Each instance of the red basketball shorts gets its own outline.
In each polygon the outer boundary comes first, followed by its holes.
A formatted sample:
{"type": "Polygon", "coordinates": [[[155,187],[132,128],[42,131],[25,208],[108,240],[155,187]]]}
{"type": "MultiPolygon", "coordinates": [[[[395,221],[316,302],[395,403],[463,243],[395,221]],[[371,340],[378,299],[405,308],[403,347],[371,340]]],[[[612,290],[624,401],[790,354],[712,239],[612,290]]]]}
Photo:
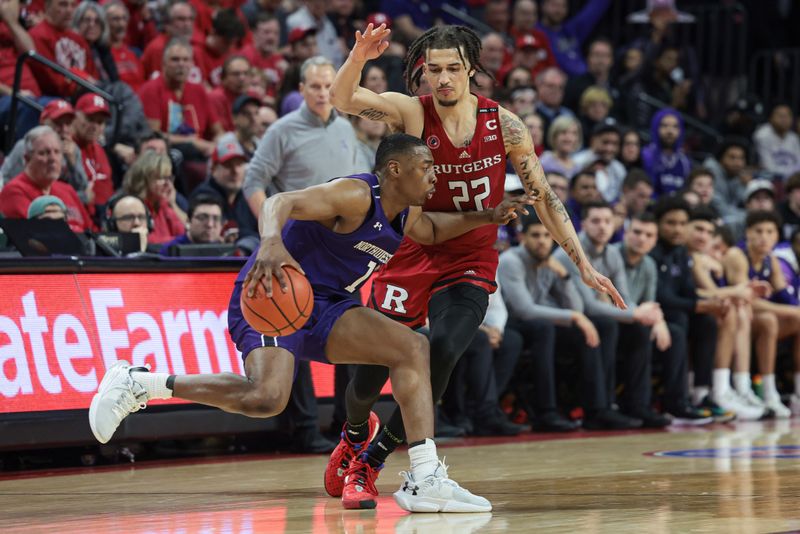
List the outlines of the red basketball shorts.
{"type": "Polygon", "coordinates": [[[466,251],[455,251],[437,246],[421,246],[409,240],[405,239],[390,261],[374,278],[368,306],[399,322],[413,328],[424,326],[428,312],[428,303],[432,295],[439,291],[460,283],[467,283],[483,288],[489,293],[493,293],[497,287],[495,280],[499,254],[493,249],[481,249],[466,251]]]}

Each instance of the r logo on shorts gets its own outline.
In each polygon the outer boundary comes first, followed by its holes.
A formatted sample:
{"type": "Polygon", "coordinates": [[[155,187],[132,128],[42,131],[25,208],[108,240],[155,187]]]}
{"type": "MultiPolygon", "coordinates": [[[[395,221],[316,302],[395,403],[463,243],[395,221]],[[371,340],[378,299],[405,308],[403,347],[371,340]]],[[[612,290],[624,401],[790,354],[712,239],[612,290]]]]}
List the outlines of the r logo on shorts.
{"type": "Polygon", "coordinates": [[[404,306],[404,303],[409,297],[408,291],[403,288],[389,284],[386,288],[386,293],[383,301],[381,305],[382,309],[398,313],[405,314],[406,310],[404,306]]]}

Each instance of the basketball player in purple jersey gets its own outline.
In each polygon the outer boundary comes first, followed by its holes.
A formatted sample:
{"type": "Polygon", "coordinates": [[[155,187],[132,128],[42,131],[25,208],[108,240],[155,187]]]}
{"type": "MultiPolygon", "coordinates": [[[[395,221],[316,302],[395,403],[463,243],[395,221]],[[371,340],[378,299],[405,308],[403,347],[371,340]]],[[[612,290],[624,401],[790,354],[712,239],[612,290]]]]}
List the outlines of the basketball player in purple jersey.
{"type": "MultiPolygon", "coordinates": [[[[472,29],[461,26],[439,26],[426,31],[409,46],[405,75],[407,88],[412,95],[424,77],[433,94],[417,97],[391,92],[377,94],[359,85],[365,61],[379,57],[388,47],[386,25],[375,27],[370,23],[364,32],[356,32],[356,43],[331,86],[331,101],[340,111],[387,123],[392,129],[423,138],[431,150],[440,186],[422,209],[439,212],[478,212],[496,207],[502,200],[508,158],[512,163],[542,222],[576,265],[583,281],[591,288],[609,294],[615,305],[624,308],[625,303],[609,279],[599,274],[587,260],[565,208],[547,183],[526,125],[518,117],[488,98],[470,93],[470,79],[477,72],[487,73],[480,63],[481,40],[472,29]]],[[[414,329],[430,321],[431,378],[434,401],[438,401],[446,389],[451,372],[483,321],[490,293],[494,292],[498,253],[493,247],[497,231],[486,227],[431,246],[405,239],[392,259],[374,280],[369,306],[414,329]]],[[[369,492],[385,459],[404,439],[401,412],[397,410],[370,445],[371,431],[376,424],[370,410],[389,374],[377,366],[358,366],[346,392],[347,420],[340,443],[332,454],[325,472],[325,489],[331,496],[341,496],[345,508],[359,508],[361,502],[372,504],[376,495],[369,492]]]]}
{"type": "Polygon", "coordinates": [[[260,219],[261,245],[238,275],[229,306],[229,331],[245,361],[246,376],[230,373],[175,376],[132,366],[121,360],[107,371],[92,402],[89,415],[91,429],[101,444],[108,441],[126,415],[145,407],[148,400],[176,397],[255,417],[270,417],[283,411],[290,394],[296,358],[332,363],[362,363],[389,367],[396,399],[402,410],[410,443],[411,468],[403,484],[416,487],[414,494],[397,491],[398,505],[410,511],[475,512],[492,510],[490,502],[469,492],[447,477],[446,468],[439,460],[433,440],[433,407],[430,386],[427,338],[362,305],[353,297],[372,271],[390,259],[405,234],[422,243],[440,242],[487,224],[506,224],[530,200],[509,200],[490,211],[455,214],[423,213],[420,207],[435,191],[432,153],[419,138],[397,133],[381,141],[376,157],[376,174],[363,174],[340,178],[304,190],[274,195],[264,203],[260,219]],[[242,290],[251,295],[262,279],[266,279],[267,296],[271,296],[271,276],[276,276],[283,291],[288,291],[283,266],[291,266],[305,273],[314,290],[314,308],[305,326],[291,335],[270,338],[255,331],[245,322],[239,305],[242,290]]]}

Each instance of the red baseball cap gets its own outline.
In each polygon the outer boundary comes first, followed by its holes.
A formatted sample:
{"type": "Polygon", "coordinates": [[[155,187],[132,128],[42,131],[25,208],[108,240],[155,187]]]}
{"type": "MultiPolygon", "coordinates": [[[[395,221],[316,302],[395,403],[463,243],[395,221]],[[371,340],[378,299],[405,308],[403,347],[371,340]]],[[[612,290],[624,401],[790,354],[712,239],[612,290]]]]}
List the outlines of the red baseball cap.
{"type": "Polygon", "coordinates": [[[541,48],[541,45],[533,35],[529,34],[524,34],[517,38],[515,44],[515,48],[518,50],[525,48],[541,48]]]}
{"type": "Polygon", "coordinates": [[[290,31],[287,41],[288,41],[288,44],[292,44],[305,38],[310,35],[314,35],[318,32],[316,28],[311,27],[309,28],[295,28],[290,31]]]}
{"type": "Polygon", "coordinates": [[[76,106],[76,110],[82,112],[87,115],[102,113],[107,116],[111,115],[107,101],[102,97],[93,93],[86,93],[78,99],[76,106]]]}
{"type": "Polygon", "coordinates": [[[223,164],[235,158],[239,158],[246,160],[247,158],[240,144],[236,142],[229,141],[227,142],[218,142],[213,155],[213,162],[223,164]]]}
{"type": "Polygon", "coordinates": [[[75,111],[71,104],[62,99],[57,99],[49,102],[43,109],[40,115],[40,122],[43,122],[48,119],[52,120],[56,120],[61,117],[69,115],[69,116],[75,117],[75,111]]]}
{"type": "Polygon", "coordinates": [[[392,24],[392,20],[389,16],[384,13],[378,12],[369,15],[366,20],[367,24],[372,23],[375,28],[376,28],[382,24],[385,24],[387,28],[391,28],[392,24]]]}

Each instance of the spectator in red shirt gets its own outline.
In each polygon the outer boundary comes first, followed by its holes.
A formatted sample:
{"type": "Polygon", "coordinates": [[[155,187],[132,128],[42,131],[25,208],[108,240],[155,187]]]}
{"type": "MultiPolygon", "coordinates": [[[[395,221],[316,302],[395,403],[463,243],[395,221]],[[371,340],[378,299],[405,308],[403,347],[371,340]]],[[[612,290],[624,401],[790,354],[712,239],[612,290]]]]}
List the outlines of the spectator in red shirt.
{"type": "Polygon", "coordinates": [[[151,213],[154,225],[148,235],[148,243],[159,244],[167,242],[185,233],[186,229],[186,216],[182,219],[176,211],[175,192],[170,158],[165,154],[160,154],[154,151],[144,151],[126,173],[123,183],[123,189],[126,194],[136,196],[142,200],[151,213]]]}
{"type": "MultiPolygon", "coordinates": [[[[155,78],[161,71],[164,52],[166,44],[172,39],[181,38],[191,43],[194,50],[193,55],[197,58],[203,58],[202,44],[203,36],[195,32],[194,22],[196,17],[194,8],[188,1],[179,0],[169,5],[167,12],[167,19],[163,29],[165,33],[161,33],[147,45],[141,58],[146,78],[155,78]]],[[[204,61],[198,62],[196,61],[191,70],[189,80],[195,83],[203,83],[206,74],[202,71],[204,61]]]]}
{"type": "Polygon", "coordinates": [[[134,51],[126,42],[126,37],[129,26],[130,14],[124,3],[120,0],[112,0],[104,5],[108,34],[109,44],[120,80],[126,83],[135,91],[145,82],[144,66],[134,51]]]}
{"type": "Polygon", "coordinates": [[[253,66],[262,70],[265,74],[267,80],[266,95],[274,100],[277,96],[285,72],[288,67],[288,63],[282,54],[278,53],[278,49],[281,39],[280,22],[274,15],[266,13],[260,13],[253,28],[253,42],[240,50],[240,54],[247,58],[253,66]]]}
{"type": "Polygon", "coordinates": [[[81,151],[83,167],[89,182],[87,189],[87,198],[90,211],[94,211],[94,206],[104,206],[115,191],[112,176],[112,170],[104,149],[98,141],[102,135],[110,115],[109,107],[105,99],[93,93],[87,93],[80,97],[76,104],[76,118],[74,124],[74,138],[81,151]]]}
{"type": "Polygon", "coordinates": [[[173,39],[164,50],[164,69],[163,76],[148,81],[140,88],[139,95],[145,114],[152,129],[164,133],[172,145],[181,150],[186,159],[197,159],[186,146],[187,144],[206,157],[210,157],[214,149],[213,141],[223,130],[212,110],[206,91],[202,85],[188,81],[189,74],[192,64],[192,46],[184,39],[173,39]]]}
{"type": "Polygon", "coordinates": [[[147,44],[158,37],[158,32],[147,4],[146,0],[123,0],[130,17],[127,23],[126,44],[140,52],[144,50],[147,44]]]}
{"type": "MultiPolygon", "coordinates": [[[[40,124],[50,126],[59,136],[62,142],[62,151],[64,156],[62,166],[62,173],[59,180],[72,186],[83,203],[87,203],[86,197],[88,181],[82,165],[82,157],[80,149],[74,141],[73,134],[73,125],[75,118],[75,110],[66,100],[56,99],[50,101],[43,109],[40,116],[40,124]]],[[[25,145],[24,140],[20,139],[6,156],[0,169],[0,177],[4,183],[10,181],[24,170],[25,162],[25,145]]]]}
{"type": "Polygon", "coordinates": [[[0,211],[6,218],[27,218],[28,208],[33,200],[44,195],[56,196],[63,201],[67,209],[67,222],[73,231],[80,232],[94,228],[91,218],[72,187],[58,180],[61,173],[63,160],[61,138],[50,126],[38,126],[29,131],[25,137],[25,159],[26,163],[24,171],[7,184],[0,193],[0,211]]]}
{"type": "Polygon", "coordinates": [[[498,80],[503,80],[510,71],[516,67],[523,67],[530,71],[533,79],[541,72],[548,67],[555,66],[555,62],[547,44],[530,34],[525,34],[516,39],[514,52],[512,56],[512,60],[501,68],[497,74],[498,80]]]}
{"type": "MultiPolygon", "coordinates": [[[[202,69],[206,74],[206,81],[213,87],[220,86],[222,67],[226,60],[233,54],[237,41],[244,37],[245,27],[232,10],[224,9],[217,12],[213,18],[212,29],[205,38],[203,48],[203,59],[204,65],[202,69]]],[[[195,62],[200,63],[199,58],[195,57],[195,62]]]]}
{"type": "MultiPolygon", "coordinates": [[[[0,6],[0,124],[7,124],[11,100],[10,96],[12,89],[17,56],[34,49],[34,42],[19,21],[19,15],[20,9],[19,0],[4,0],[0,6]]],[[[16,135],[18,140],[28,130],[37,124],[36,111],[24,105],[18,108],[16,135]]],[[[23,68],[23,72],[21,84],[21,93],[29,97],[38,97],[40,93],[38,85],[27,63],[23,68]]]]}
{"type": "MultiPolygon", "coordinates": [[[[75,0],[46,0],[45,5],[45,18],[30,31],[30,35],[35,44],[36,52],[67,69],[76,69],[85,73],[95,81],[99,76],[92,56],[92,52],[84,38],[69,28],[76,6],[75,0]]],[[[32,69],[43,95],[64,96],[72,94],[74,85],[71,81],[38,63],[32,63],[32,69]]]]}
{"type": "Polygon", "coordinates": [[[511,24],[508,32],[515,40],[524,35],[533,35],[537,40],[545,45],[552,60],[552,66],[557,66],[552,50],[550,41],[546,34],[535,27],[538,22],[538,8],[535,0],[517,0],[514,5],[511,20],[511,24]]]}
{"type": "Polygon", "coordinates": [[[232,113],[232,107],[237,98],[246,94],[249,80],[250,63],[244,56],[230,56],[223,65],[221,85],[209,92],[208,97],[213,109],[214,113],[219,120],[224,131],[229,132],[234,130],[234,123],[232,113]]]}

